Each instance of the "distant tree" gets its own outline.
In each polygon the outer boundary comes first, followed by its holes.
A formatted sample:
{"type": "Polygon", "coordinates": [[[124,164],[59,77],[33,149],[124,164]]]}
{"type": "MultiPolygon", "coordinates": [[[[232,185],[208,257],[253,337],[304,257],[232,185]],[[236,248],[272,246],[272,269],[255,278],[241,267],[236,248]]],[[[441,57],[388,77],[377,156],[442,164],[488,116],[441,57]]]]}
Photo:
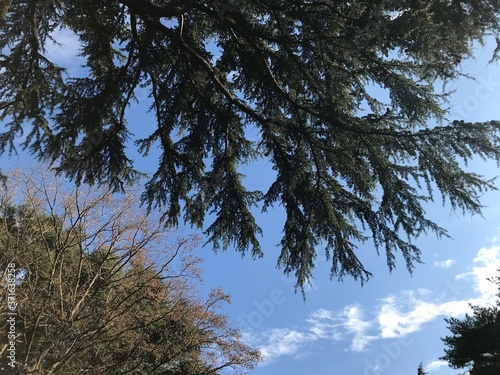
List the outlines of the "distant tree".
{"type": "MultiPolygon", "coordinates": [[[[140,214],[137,195],[129,193],[114,197],[105,189],[67,188],[68,184],[54,179],[52,175],[26,174],[9,174],[7,186],[0,196],[0,267],[3,282],[7,281],[6,274],[13,263],[17,273],[15,297],[18,304],[15,309],[16,363],[13,368],[7,357],[9,346],[7,335],[1,334],[0,341],[1,366],[10,374],[89,374],[94,375],[125,374],[200,375],[229,373],[243,374],[259,361],[259,352],[244,345],[237,331],[229,327],[226,317],[220,314],[221,305],[229,301],[229,296],[215,289],[205,298],[198,290],[201,275],[197,265],[201,261],[190,254],[197,242],[196,238],[176,239],[163,228],[157,217],[140,214]]],[[[8,288],[0,288],[0,327],[3,333],[9,330],[8,288]]]]}
{"type": "Polygon", "coordinates": [[[258,239],[262,231],[254,217],[254,207],[264,211],[281,204],[286,214],[278,266],[295,275],[299,288],[310,279],[320,244],[332,262],[331,277],[349,276],[365,281],[372,275],[356,255],[357,244],[371,240],[377,251],[384,251],[390,270],[396,266],[396,252],[400,252],[410,272],[421,253],[411,240],[430,231],[442,236],[446,232],[426,217],[423,204],[441,195],[455,210],[480,213],[479,195],[493,183],[474,173],[464,171],[462,162],[477,157],[500,160],[500,122],[473,123],[447,119],[447,92],[435,91],[435,87],[455,81],[462,73],[460,62],[472,56],[474,45],[492,35],[499,38],[500,1],[372,0],[335,1],[257,0],[156,0],[76,0],[69,2],[46,0],[4,2],[6,13],[0,23],[0,117],[5,129],[0,135],[0,154],[13,151],[19,143],[39,159],[48,160],[77,182],[102,183],[119,190],[139,176],[127,148],[133,141],[141,154],[148,155],[153,148],[160,152],[158,169],[145,185],[144,200],[150,208],[162,207],[167,225],[177,224],[179,219],[204,228],[215,249],[231,247],[259,258],[263,253],[258,239]],[[51,60],[46,49],[49,42],[57,43],[59,29],[73,34],[79,43],[83,67],[76,75],[69,75],[69,65],[51,60]],[[250,191],[242,173],[245,164],[262,159],[273,169],[272,184],[250,191]],[[139,89],[147,90],[149,97],[145,101],[156,119],[150,124],[127,124],[126,113],[139,89]],[[214,220],[205,226],[207,212],[214,220]],[[144,138],[133,137],[139,129],[144,138]]]}
{"type": "MultiPolygon", "coordinates": [[[[446,355],[441,358],[447,361],[451,367],[458,369],[461,368],[467,368],[470,375],[496,375],[500,374],[500,294],[495,306],[487,307],[472,306],[473,311],[472,314],[468,314],[462,319],[453,318],[445,319],[452,334],[451,336],[446,336],[443,340],[447,347],[445,350],[446,355]]],[[[493,281],[500,287],[500,278],[496,277],[493,281]]]]}
{"type": "Polygon", "coordinates": [[[424,371],[423,363],[420,363],[418,368],[417,375],[427,375],[428,373],[424,371]]]}

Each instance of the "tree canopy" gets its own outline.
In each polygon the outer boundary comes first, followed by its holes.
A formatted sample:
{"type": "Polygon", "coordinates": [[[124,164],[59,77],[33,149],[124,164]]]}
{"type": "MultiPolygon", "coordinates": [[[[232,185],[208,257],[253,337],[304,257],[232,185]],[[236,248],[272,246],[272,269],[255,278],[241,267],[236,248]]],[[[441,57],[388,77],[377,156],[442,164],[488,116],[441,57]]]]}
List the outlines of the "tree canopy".
{"type": "MultiPolygon", "coordinates": [[[[445,355],[441,359],[448,361],[451,367],[458,369],[468,369],[470,375],[494,375],[500,373],[500,292],[495,306],[486,307],[473,306],[472,314],[467,314],[463,319],[451,318],[445,320],[452,335],[442,339],[446,346],[445,355]]],[[[500,291],[500,277],[496,277],[493,281],[498,285],[500,291]]]]}
{"type": "Polygon", "coordinates": [[[500,156],[499,122],[473,123],[447,118],[447,92],[434,89],[461,77],[460,63],[473,54],[473,44],[491,36],[498,37],[499,0],[374,0],[335,1],[261,0],[174,0],[78,0],[67,2],[50,0],[6,1],[4,15],[0,23],[0,121],[5,125],[0,137],[0,153],[12,152],[19,144],[39,159],[48,161],[77,182],[107,184],[118,191],[140,175],[129,156],[133,141],[142,156],[159,149],[158,167],[145,185],[143,199],[149,208],[161,207],[167,225],[177,225],[180,219],[204,229],[214,248],[229,248],[258,257],[264,255],[259,240],[262,231],[254,216],[255,209],[266,210],[281,204],[286,214],[278,266],[295,275],[299,288],[310,279],[320,245],[331,262],[331,277],[351,276],[364,282],[371,274],[355,253],[358,245],[368,241],[385,254],[391,270],[400,251],[410,271],[421,253],[411,240],[426,233],[446,234],[440,226],[427,218],[423,205],[440,196],[458,211],[480,213],[480,193],[494,186],[482,176],[463,170],[463,162],[477,156],[498,161],[500,156]],[[59,30],[69,31],[78,39],[83,65],[80,74],[70,75],[68,67],[50,59],[45,48],[50,43],[56,43],[59,30]],[[126,111],[140,88],[148,91],[155,122],[144,124],[127,123],[126,111]],[[243,177],[245,164],[264,159],[273,170],[273,182],[259,190],[250,190],[243,177]],[[144,138],[133,138],[136,129],[149,133],[144,138]],[[205,223],[207,214],[213,214],[213,220],[205,223]]]}
{"type": "Polygon", "coordinates": [[[138,213],[139,200],[136,194],[112,196],[107,189],[71,188],[49,175],[15,173],[9,174],[6,188],[0,192],[0,316],[0,328],[10,335],[0,335],[1,368],[9,374],[89,374],[93,375],[134,374],[192,375],[243,374],[254,367],[261,354],[242,342],[239,332],[229,326],[227,319],[220,310],[230,297],[219,289],[203,293],[199,290],[202,279],[199,268],[200,260],[191,254],[199,241],[195,238],[183,238],[165,230],[157,218],[138,213]],[[13,292],[5,283],[14,285],[13,292]]]}
{"type": "Polygon", "coordinates": [[[417,375],[426,375],[429,373],[425,372],[424,368],[423,363],[420,363],[418,368],[417,371],[417,375]]]}

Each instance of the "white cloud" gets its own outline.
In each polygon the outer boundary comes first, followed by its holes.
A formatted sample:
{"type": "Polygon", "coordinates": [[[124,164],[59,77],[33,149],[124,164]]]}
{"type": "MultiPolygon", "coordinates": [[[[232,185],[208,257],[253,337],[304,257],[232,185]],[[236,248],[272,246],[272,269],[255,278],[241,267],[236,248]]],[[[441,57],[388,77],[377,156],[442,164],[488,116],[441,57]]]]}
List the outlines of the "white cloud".
{"type": "Polygon", "coordinates": [[[448,366],[448,362],[440,360],[435,360],[429,363],[425,366],[425,370],[429,372],[434,372],[440,369],[440,368],[448,366]]]}
{"type": "Polygon", "coordinates": [[[475,267],[474,265],[472,272],[476,280],[474,287],[475,291],[479,292],[480,296],[475,304],[482,305],[492,305],[496,299],[496,294],[498,290],[498,286],[487,279],[497,276],[500,265],[500,246],[496,245],[489,248],[481,248],[474,260],[475,267]]]}
{"type": "MultiPolygon", "coordinates": [[[[433,301],[431,296],[427,293],[409,291],[398,297],[390,296],[384,299],[378,314],[378,319],[382,338],[391,338],[400,337],[420,330],[423,325],[434,320],[440,316],[450,316],[455,317],[470,311],[469,304],[478,305],[491,305],[496,299],[497,285],[486,279],[495,275],[500,265],[500,246],[493,245],[488,248],[481,248],[473,261],[474,265],[470,272],[460,274],[456,276],[456,280],[470,279],[474,290],[480,295],[472,299],[457,299],[446,301],[439,300],[433,301]]],[[[454,297],[460,297],[456,291],[454,297]]]]}
{"type": "MultiPolygon", "coordinates": [[[[390,295],[382,299],[380,305],[369,310],[358,304],[351,304],[338,311],[319,309],[312,312],[306,320],[304,328],[284,329],[272,329],[260,334],[258,338],[252,336],[252,344],[261,348],[265,364],[270,362],[281,356],[293,356],[301,358],[307,355],[306,345],[320,340],[337,341],[349,341],[349,351],[362,352],[375,340],[403,337],[420,330],[428,323],[440,317],[456,317],[470,311],[469,304],[485,306],[496,301],[497,285],[485,279],[494,276],[500,267],[500,247],[494,244],[490,247],[480,249],[473,261],[472,269],[455,277],[454,284],[448,281],[444,281],[445,287],[440,291],[433,291],[426,289],[419,289],[401,292],[396,295],[390,295]],[[472,288],[478,295],[474,298],[461,298],[465,288],[472,288]],[[462,285],[461,281],[468,281],[462,285]]],[[[446,365],[446,362],[435,360],[426,367],[430,372],[446,365]]]]}
{"type": "Polygon", "coordinates": [[[311,319],[317,318],[320,319],[328,319],[333,320],[335,317],[333,312],[328,310],[322,309],[317,309],[319,310],[315,310],[310,316],[311,319]]]}
{"type": "MultiPolygon", "coordinates": [[[[486,279],[496,275],[500,265],[500,247],[494,244],[490,247],[480,249],[473,261],[474,265],[471,271],[457,275],[456,280],[468,279],[472,281],[472,289],[479,293],[478,297],[470,299],[454,299],[447,301],[433,301],[430,295],[420,291],[416,293],[411,291],[406,293],[406,298],[391,296],[385,299],[379,310],[378,318],[382,338],[391,338],[403,336],[421,329],[423,325],[441,316],[458,316],[470,311],[469,304],[485,306],[493,304],[495,300],[498,286],[486,279]]],[[[459,297],[459,293],[455,290],[454,298],[459,297]]]]}
{"type": "Polygon", "coordinates": [[[80,52],[80,47],[81,45],[78,36],[71,31],[67,29],[55,30],[51,35],[55,42],[51,41],[48,41],[45,47],[47,52],[47,56],[48,58],[57,62],[69,62],[74,60],[80,52]]]}
{"type": "Polygon", "coordinates": [[[81,44],[77,35],[68,29],[55,30],[51,35],[54,40],[47,40],[45,47],[46,51],[45,54],[47,58],[55,64],[67,69],[67,73],[71,76],[87,76],[86,69],[82,68],[85,63],[85,59],[79,55],[80,53],[81,44]]]}
{"type": "Polygon", "coordinates": [[[300,348],[307,343],[318,340],[320,338],[312,333],[302,332],[292,329],[273,329],[266,334],[266,345],[260,346],[261,354],[265,363],[269,363],[279,357],[286,355],[294,355],[298,353],[300,348]]]}
{"type": "Polygon", "coordinates": [[[404,336],[417,331],[421,329],[423,325],[434,320],[440,316],[457,316],[470,311],[468,301],[450,301],[439,304],[423,301],[416,301],[415,305],[408,310],[401,308],[398,301],[394,298],[390,299],[386,299],[385,303],[380,308],[378,316],[378,320],[381,333],[381,338],[394,338],[404,336]]]}
{"type": "Polygon", "coordinates": [[[319,338],[324,339],[328,339],[338,341],[342,339],[342,334],[340,329],[341,325],[341,315],[329,310],[322,309],[318,309],[311,313],[309,317],[306,321],[309,325],[308,330],[319,338]]]}
{"type": "Polygon", "coordinates": [[[448,259],[444,261],[437,261],[433,263],[435,267],[444,268],[450,268],[456,261],[457,260],[448,259]]]}
{"type": "Polygon", "coordinates": [[[246,333],[244,336],[245,341],[259,347],[264,360],[264,364],[267,364],[282,356],[294,356],[298,359],[308,356],[310,352],[304,349],[307,344],[319,340],[338,341],[348,338],[351,340],[350,350],[355,351],[363,351],[369,343],[377,338],[368,334],[368,330],[372,328],[373,324],[365,317],[361,307],[357,305],[348,305],[339,313],[323,309],[319,309],[312,312],[306,320],[307,326],[301,329],[272,329],[260,334],[250,333],[246,333]]]}
{"type": "Polygon", "coordinates": [[[365,318],[363,313],[361,307],[355,305],[353,306],[349,306],[344,309],[344,321],[342,322],[342,326],[345,330],[353,335],[350,348],[353,351],[359,352],[364,350],[369,343],[377,338],[376,336],[368,335],[367,332],[371,328],[372,324],[369,320],[365,318]]]}

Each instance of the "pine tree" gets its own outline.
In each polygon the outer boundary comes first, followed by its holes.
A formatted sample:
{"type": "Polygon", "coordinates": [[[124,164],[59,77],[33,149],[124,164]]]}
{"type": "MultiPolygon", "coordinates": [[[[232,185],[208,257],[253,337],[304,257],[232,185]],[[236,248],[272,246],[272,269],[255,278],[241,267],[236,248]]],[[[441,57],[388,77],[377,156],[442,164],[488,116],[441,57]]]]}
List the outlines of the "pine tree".
{"type": "Polygon", "coordinates": [[[231,0],[210,1],[194,0],[77,0],[69,2],[30,0],[5,2],[0,27],[0,119],[5,129],[0,135],[0,154],[12,151],[22,137],[22,146],[39,159],[47,160],[76,182],[107,184],[118,191],[141,175],[133,166],[130,150],[132,140],[144,156],[157,149],[160,155],[156,173],[146,182],[143,198],[149,208],[162,207],[166,225],[177,225],[180,219],[204,229],[215,249],[231,247],[259,258],[263,253],[258,239],[262,231],[253,214],[255,208],[265,211],[280,204],[286,213],[278,265],[295,276],[300,288],[310,279],[320,245],[332,263],[331,277],[349,276],[365,281],[371,274],[355,253],[358,245],[367,241],[386,254],[389,269],[395,268],[395,253],[400,251],[410,272],[421,253],[411,240],[430,231],[443,236],[446,231],[426,217],[423,204],[440,196],[458,211],[480,213],[479,195],[485,190],[494,188],[490,180],[464,170],[462,162],[477,156],[500,161],[500,122],[472,123],[447,118],[447,92],[435,91],[436,83],[446,84],[461,76],[460,62],[472,56],[472,46],[490,35],[499,38],[500,1],[370,0],[339,1],[231,0]],[[71,33],[79,40],[83,67],[76,76],[48,57],[46,47],[60,29],[71,33]],[[243,177],[244,164],[263,159],[274,171],[274,181],[260,190],[250,190],[243,177]],[[148,91],[155,124],[127,124],[126,113],[139,89],[148,91]],[[376,88],[388,93],[388,100],[372,95],[376,88]],[[140,129],[148,134],[138,139],[132,135],[140,129]],[[204,222],[209,212],[214,221],[204,222]]]}
{"type": "Polygon", "coordinates": [[[417,375],[427,375],[428,373],[424,371],[423,363],[420,363],[418,368],[417,375]]]}
{"type": "MultiPolygon", "coordinates": [[[[448,361],[451,367],[458,369],[468,368],[470,375],[495,375],[500,373],[500,292],[495,306],[486,307],[472,306],[472,314],[467,314],[463,319],[453,318],[446,319],[450,331],[452,335],[442,339],[446,346],[445,355],[441,359],[448,361]]],[[[492,280],[500,287],[500,278],[497,277],[492,280]]]]}

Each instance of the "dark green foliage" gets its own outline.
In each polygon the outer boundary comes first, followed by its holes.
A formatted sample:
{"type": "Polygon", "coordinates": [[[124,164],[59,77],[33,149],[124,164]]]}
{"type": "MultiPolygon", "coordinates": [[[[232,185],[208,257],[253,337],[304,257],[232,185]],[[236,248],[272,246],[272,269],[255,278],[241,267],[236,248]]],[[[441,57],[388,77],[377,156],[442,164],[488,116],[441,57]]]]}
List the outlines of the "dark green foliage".
{"type": "Polygon", "coordinates": [[[417,375],[427,375],[428,373],[424,371],[424,368],[422,363],[420,363],[417,371],[417,375]]]}
{"type": "MultiPolygon", "coordinates": [[[[468,314],[462,319],[450,318],[445,320],[452,335],[442,339],[447,347],[445,350],[446,355],[442,359],[446,360],[454,368],[465,368],[469,369],[471,375],[496,375],[500,372],[500,294],[495,306],[487,307],[472,306],[473,310],[472,315],[468,314]]],[[[496,277],[494,281],[500,286],[500,278],[496,277]]]]}
{"type": "Polygon", "coordinates": [[[435,190],[458,211],[480,213],[479,194],[494,186],[481,176],[463,170],[463,164],[475,156],[498,161],[500,156],[500,122],[468,123],[446,119],[446,92],[436,92],[434,87],[460,77],[460,62],[471,56],[473,42],[482,42],[487,35],[498,36],[499,1],[454,0],[334,1],[212,1],[80,0],[70,1],[14,1],[0,27],[0,118],[6,129],[0,136],[0,152],[9,152],[18,138],[25,133],[24,146],[39,159],[48,160],[77,182],[102,183],[119,190],[137,177],[125,143],[134,141],[142,155],[158,148],[160,155],[158,169],[146,184],[143,199],[149,207],[162,207],[166,224],[177,224],[180,217],[203,228],[207,212],[216,215],[206,232],[215,248],[232,247],[259,257],[263,254],[258,238],[261,231],[251,211],[282,205],[286,213],[278,265],[287,273],[294,273],[300,288],[309,280],[320,245],[332,262],[331,277],[351,276],[364,282],[371,274],[356,256],[356,246],[370,240],[386,254],[388,267],[393,270],[398,250],[410,271],[419,258],[419,250],[410,241],[425,233],[445,234],[444,230],[426,218],[422,204],[435,199],[435,190]],[[69,75],[46,57],[44,46],[59,28],[72,31],[80,40],[84,77],[69,75]],[[241,176],[245,163],[265,159],[274,170],[275,182],[259,191],[248,191],[241,176]],[[125,114],[139,89],[147,89],[156,124],[127,124],[125,114]],[[150,135],[142,139],[132,137],[139,127],[150,135]],[[387,102],[374,95],[376,87],[388,95],[387,102]]]}

